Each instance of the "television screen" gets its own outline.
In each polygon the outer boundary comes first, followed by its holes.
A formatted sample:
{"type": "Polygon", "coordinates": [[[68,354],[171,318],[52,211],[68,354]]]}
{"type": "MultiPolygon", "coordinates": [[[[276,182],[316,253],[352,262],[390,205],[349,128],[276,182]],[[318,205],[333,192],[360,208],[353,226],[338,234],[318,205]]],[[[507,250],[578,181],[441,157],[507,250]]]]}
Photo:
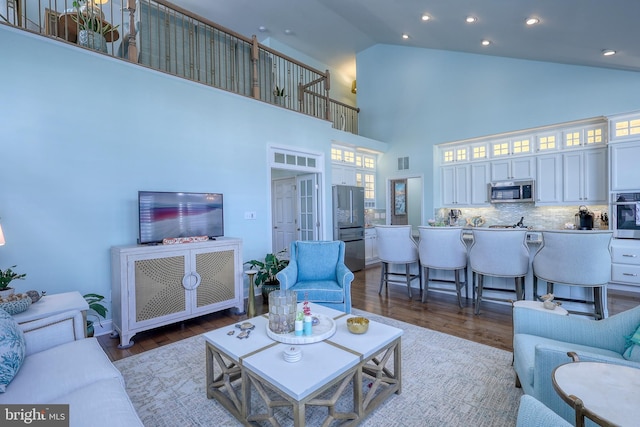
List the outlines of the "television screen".
{"type": "Polygon", "coordinates": [[[139,213],[139,243],[144,244],[161,242],[166,238],[204,236],[215,237],[224,236],[223,213],[223,195],[219,193],[152,192],[148,191],[138,191],[139,213]]]}

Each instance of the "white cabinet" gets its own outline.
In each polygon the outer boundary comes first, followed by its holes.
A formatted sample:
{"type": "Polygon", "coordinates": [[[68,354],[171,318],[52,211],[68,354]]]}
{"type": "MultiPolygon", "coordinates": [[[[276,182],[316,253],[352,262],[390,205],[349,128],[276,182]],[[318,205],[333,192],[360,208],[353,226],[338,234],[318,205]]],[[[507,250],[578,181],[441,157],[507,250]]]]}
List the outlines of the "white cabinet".
{"type": "Polygon", "coordinates": [[[469,165],[453,165],[441,168],[442,175],[441,178],[441,189],[442,205],[444,206],[461,205],[468,205],[470,202],[470,169],[469,165]]]}
{"type": "Polygon", "coordinates": [[[375,228],[365,229],[365,264],[368,265],[375,263],[379,261],[378,255],[377,244],[377,234],[375,228]]]}
{"type": "Polygon", "coordinates": [[[532,157],[525,157],[523,158],[519,158],[495,160],[491,161],[491,180],[496,181],[518,179],[532,179],[535,175],[535,159],[532,157]]]}
{"type": "Polygon", "coordinates": [[[470,185],[470,205],[489,205],[488,194],[488,185],[490,181],[490,162],[482,162],[480,163],[474,163],[470,165],[470,172],[471,176],[470,185]]]}
{"type": "Polygon", "coordinates": [[[611,282],[634,286],[640,287],[640,240],[624,239],[613,239],[611,244],[612,264],[612,275],[611,282]]]}
{"type": "Polygon", "coordinates": [[[630,142],[611,144],[609,148],[610,158],[610,186],[612,191],[637,191],[640,187],[640,138],[639,140],[630,142]]]}
{"type": "Polygon", "coordinates": [[[562,154],[550,154],[548,155],[541,155],[536,158],[536,204],[559,204],[562,200],[562,154]]]}
{"type": "Polygon", "coordinates": [[[112,285],[112,313],[114,330],[120,335],[120,348],[126,348],[133,344],[129,341],[136,333],[183,320],[233,307],[237,308],[240,312],[244,311],[242,264],[242,243],[240,239],[221,237],[217,240],[199,243],[149,246],[142,245],[113,247],[111,251],[112,285]]]}
{"type": "Polygon", "coordinates": [[[351,166],[342,166],[332,165],[332,185],[348,185],[355,186],[357,182],[356,177],[356,168],[351,166]]]}
{"type": "Polygon", "coordinates": [[[606,149],[600,148],[596,149],[579,150],[563,153],[563,201],[571,203],[607,203],[607,187],[606,176],[607,166],[606,149]]]}

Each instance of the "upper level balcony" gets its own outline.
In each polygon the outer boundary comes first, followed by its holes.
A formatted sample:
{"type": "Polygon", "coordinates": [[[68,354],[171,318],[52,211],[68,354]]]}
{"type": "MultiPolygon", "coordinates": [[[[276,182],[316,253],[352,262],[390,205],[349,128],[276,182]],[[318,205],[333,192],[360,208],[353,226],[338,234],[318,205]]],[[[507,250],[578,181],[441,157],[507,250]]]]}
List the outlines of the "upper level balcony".
{"type": "Polygon", "coordinates": [[[163,0],[0,0],[0,23],[13,26],[67,43],[194,81],[332,122],[334,128],[358,134],[358,109],[330,98],[330,72],[317,70],[259,43],[255,36],[248,38],[163,0]]]}

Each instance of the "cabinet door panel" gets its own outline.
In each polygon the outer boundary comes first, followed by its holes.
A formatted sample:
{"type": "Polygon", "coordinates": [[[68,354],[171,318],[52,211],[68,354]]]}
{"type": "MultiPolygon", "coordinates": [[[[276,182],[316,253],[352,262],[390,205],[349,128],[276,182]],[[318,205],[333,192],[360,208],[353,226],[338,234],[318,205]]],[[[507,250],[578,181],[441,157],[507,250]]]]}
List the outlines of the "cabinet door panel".
{"type": "Polygon", "coordinates": [[[479,205],[488,204],[488,194],[489,172],[489,164],[487,163],[471,164],[471,205],[479,205]]]}
{"type": "Polygon", "coordinates": [[[441,192],[442,204],[446,206],[450,205],[455,203],[455,167],[451,166],[442,168],[441,187],[441,192]]]}
{"type": "Polygon", "coordinates": [[[494,181],[506,180],[510,179],[511,175],[510,160],[503,160],[501,161],[493,161],[491,164],[491,180],[494,181]]]}
{"type": "Polygon", "coordinates": [[[195,292],[196,296],[195,307],[199,308],[226,301],[235,298],[234,256],[234,250],[227,250],[227,251],[195,253],[195,271],[201,276],[201,282],[195,292]]]}
{"type": "MultiPolygon", "coordinates": [[[[597,150],[588,150],[584,152],[584,191],[583,196],[584,200],[590,203],[598,202],[602,202],[606,203],[607,199],[607,184],[606,175],[607,168],[606,149],[599,149],[597,150]]],[[[639,169],[636,165],[635,170],[639,169]]]]}
{"type": "Polygon", "coordinates": [[[470,178],[469,169],[466,165],[462,167],[457,167],[455,172],[456,176],[456,204],[465,205],[470,203],[470,178]]]}
{"type": "Polygon", "coordinates": [[[561,155],[544,155],[537,158],[536,192],[537,194],[536,203],[549,204],[561,203],[562,183],[562,170],[561,155]]]}
{"type": "Polygon", "coordinates": [[[582,187],[582,177],[584,173],[582,163],[582,153],[578,151],[569,153],[563,155],[563,200],[566,202],[583,202],[582,187]]]}
{"type": "Polygon", "coordinates": [[[514,159],[512,162],[512,175],[513,179],[530,179],[535,176],[534,167],[535,169],[535,164],[532,158],[525,158],[523,159],[514,159]]]}
{"type": "Polygon", "coordinates": [[[640,167],[638,167],[638,159],[640,159],[640,141],[635,142],[614,144],[610,146],[611,152],[611,168],[610,172],[611,178],[611,189],[614,191],[628,190],[626,191],[637,191],[640,184],[640,167]]]}
{"type": "Polygon", "coordinates": [[[147,259],[139,259],[132,263],[135,287],[135,300],[131,300],[133,314],[129,317],[133,323],[154,322],[161,318],[169,316],[179,315],[187,311],[187,303],[185,295],[185,290],[182,284],[182,280],[185,275],[185,257],[180,255],[147,259]]]}

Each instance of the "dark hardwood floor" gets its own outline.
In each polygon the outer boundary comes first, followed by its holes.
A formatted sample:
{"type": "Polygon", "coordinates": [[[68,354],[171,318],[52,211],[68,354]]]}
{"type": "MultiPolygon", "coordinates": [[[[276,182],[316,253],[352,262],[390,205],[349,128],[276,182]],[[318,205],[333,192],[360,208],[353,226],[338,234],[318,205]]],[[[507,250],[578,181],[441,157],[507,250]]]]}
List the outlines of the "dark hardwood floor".
{"type": "MultiPolygon", "coordinates": [[[[382,295],[378,294],[380,274],[380,267],[374,266],[355,273],[355,279],[352,285],[352,307],[388,317],[509,351],[512,349],[512,323],[510,306],[496,303],[483,302],[481,313],[474,316],[472,300],[463,300],[463,308],[459,308],[455,295],[430,292],[428,301],[423,304],[418,291],[414,291],[413,301],[408,298],[406,286],[392,285],[382,295]]],[[[233,315],[229,309],[221,312],[211,314],[136,334],[133,339],[135,344],[130,348],[122,350],[117,348],[119,340],[106,335],[98,337],[99,342],[112,361],[117,360],[174,342],[243,320],[246,316],[233,315]]],[[[625,292],[609,290],[609,316],[621,312],[640,304],[640,297],[636,294],[625,292]]],[[[256,297],[257,314],[267,311],[267,306],[262,304],[262,297],[256,297]]]]}

